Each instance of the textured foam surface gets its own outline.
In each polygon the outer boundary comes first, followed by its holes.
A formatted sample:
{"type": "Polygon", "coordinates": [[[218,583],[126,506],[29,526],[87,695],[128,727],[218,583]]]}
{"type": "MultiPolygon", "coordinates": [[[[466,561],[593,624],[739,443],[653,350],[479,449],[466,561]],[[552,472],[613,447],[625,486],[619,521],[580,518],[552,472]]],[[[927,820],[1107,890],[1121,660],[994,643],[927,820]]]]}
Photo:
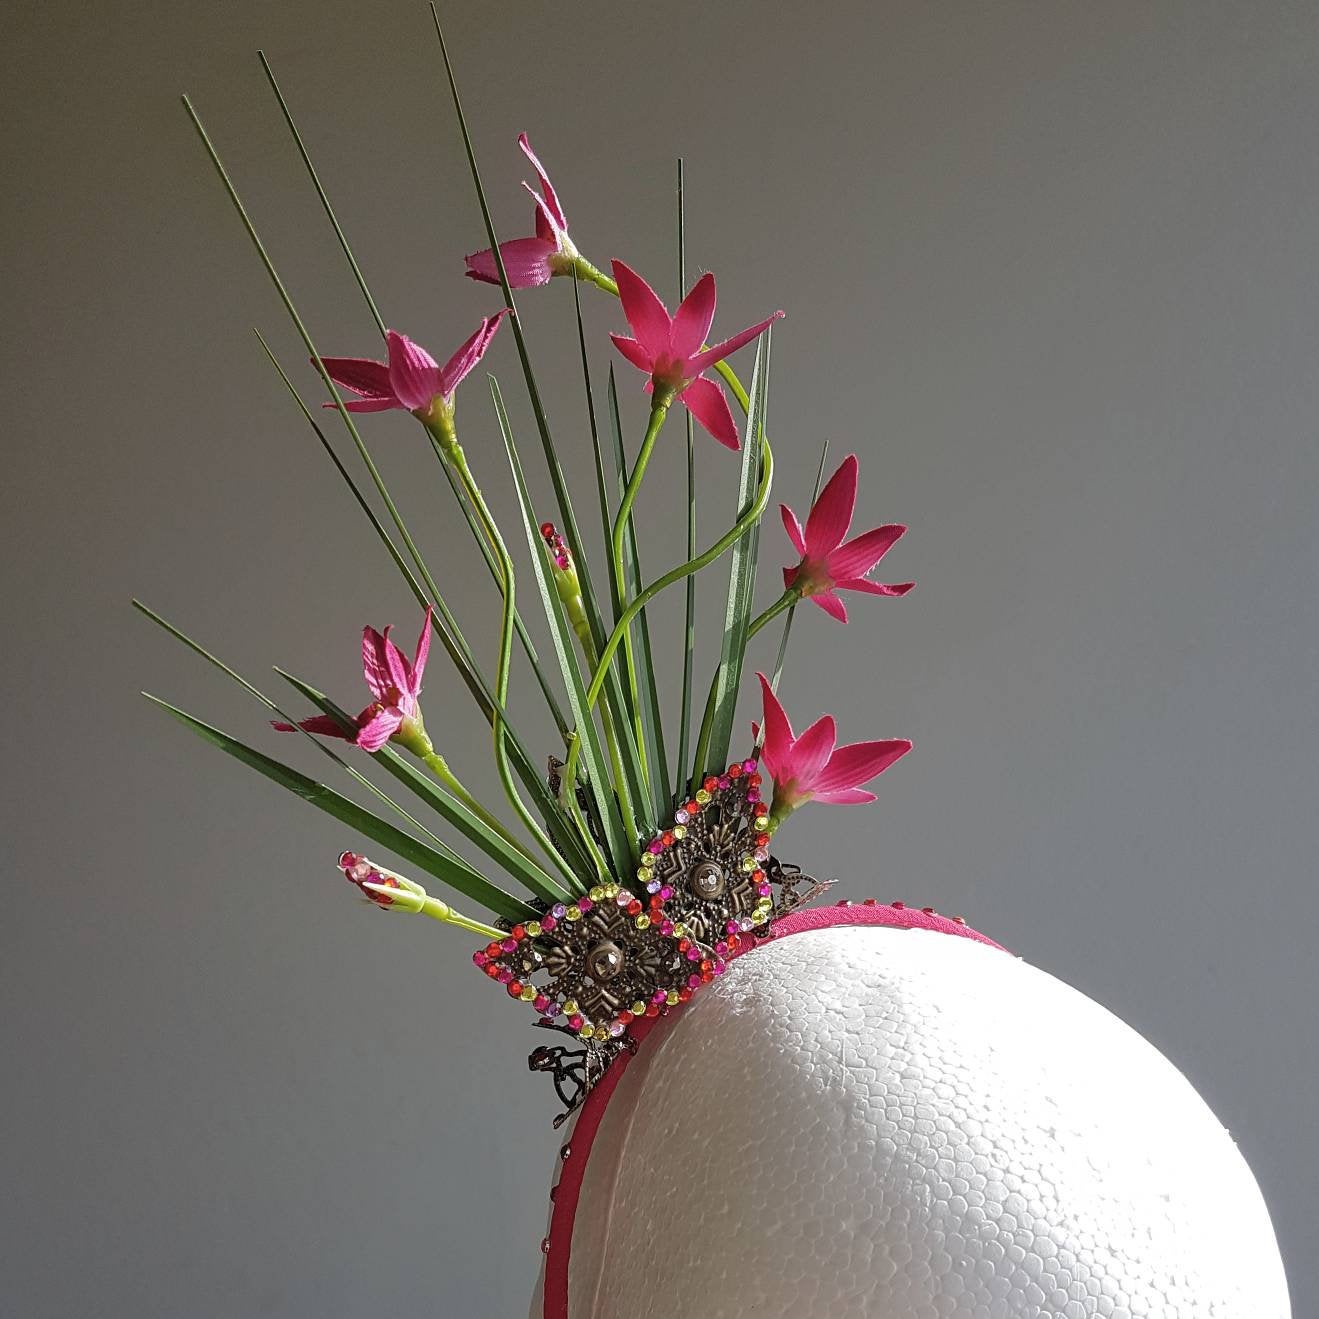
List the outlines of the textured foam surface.
{"type": "Polygon", "coordinates": [[[588,1167],[574,1232],[569,1291],[571,1319],[944,1319],[1290,1319],[1285,1280],[1267,1212],[1249,1170],[1228,1135],[1187,1081],[1161,1054],[1106,1010],[1045,973],[984,944],[925,931],[843,927],[786,937],[738,961],[670,1026],[649,1037],[608,1105],[588,1167]]]}

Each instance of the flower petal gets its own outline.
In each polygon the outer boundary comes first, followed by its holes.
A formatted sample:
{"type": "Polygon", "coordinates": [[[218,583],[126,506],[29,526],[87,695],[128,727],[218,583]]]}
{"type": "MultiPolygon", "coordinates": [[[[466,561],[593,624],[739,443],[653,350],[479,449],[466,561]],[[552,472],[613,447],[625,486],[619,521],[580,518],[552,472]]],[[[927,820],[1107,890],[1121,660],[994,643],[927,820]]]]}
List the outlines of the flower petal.
{"type": "Polygon", "coordinates": [[[678,397],[704,429],[719,443],[736,452],[741,447],[736,424],[723,391],[716,382],[705,378],[695,379],[681,391],[678,397]]]}
{"type": "Polygon", "coordinates": [[[673,318],[670,339],[671,352],[681,359],[689,358],[698,352],[707,339],[716,309],[716,288],[713,274],[706,272],[697,282],[683,300],[673,318]]]}
{"type": "MultiPolygon", "coordinates": [[[[384,363],[369,359],[324,357],[319,360],[325,370],[336,383],[355,394],[368,399],[393,401],[394,395],[390,384],[388,366],[384,363]]],[[[311,358],[312,366],[317,365],[317,359],[311,358]]]]}
{"type": "Polygon", "coordinates": [[[914,587],[915,583],[885,584],[858,577],[834,582],[834,590],[852,590],[877,595],[896,597],[904,595],[914,587]]]}
{"type": "Polygon", "coordinates": [[[611,333],[610,338],[623,356],[632,364],[647,373],[651,372],[652,356],[642,345],[635,340],[621,335],[611,333]]]}
{"type": "MultiPolygon", "coordinates": [[[[847,533],[852,517],[856,499],[858,463],[855,455],[849,454],[830,478],[817,498],[808,518],[805,534],[808,551],[815,558],[824,559],[838,549],[847,533]]],[[[857,576],[856,571],[844,575],[857,576]]]]}
{"type": "Polygon", "coordinates": [[[301,729],[312,734],[335,737],[346,740],[352,740],[352,735],[344,731],[338,719],[329,715],[322,714],[298,721],[296,726],[284,722],[272,721],[272,727],[281,732],[293,732],[301,729]]]}
{"type": "Polygon", "coordinates": [[[385,640],[385,662],[387,666],[392,690],[388,694],[392,696],[409,692],[411,688],[412,675],[410,662],[393,641],[389,639],[388,634],[391,628],[387,627],[384,634],[385,640]]]}
{"type": "Polygon", "coordinates": [[[546,171],[531,147],[526,132],[519,134],[518,144],[536,172],[539,179],[546,206],[550,215],[558,229],[567,231],[567,222],[555,191],[546,171]]]}
{"type": "Polygon", "coordinates": [[[836,579],[863,577],[872,569],[905,532],[908,528],[899,524],[889,524],[866,532],[841,545],[828,555],[827,566],[832,577],[836,579]]]}
{"type": "Polygon", "coordinates": [[[780,504],[781,517],[785,531],[795,550],[801,555],[805,556],[806,548],[804,534],[800,524],[794,512],[785,504],[780,504]]]}
{"type": "Polygon", "coordinates": [[[764,762],[772,778],[778,781],[781,769],[785,768],[793,740],[793,730],[786,714],[764,674],[758,672],[757,677],[761,685],[764,717],[763,721],[765,738],[763,752],[764,762]]]}
{"type": "Polygon", "coordinates": [[[389,376],[392,392],[402,405],[411,411],[427,407],[441,392],[439,366],[427,351],[405,335],[391,330],[386,333],[389,352],[389,376]]]}
{"type": "Polygon", "coordinates": [[[395,707],[384,707],[371,716],[358,730],[356,744],[364,750],[370,752],[375,752],[385,745],[402,724],[404,715],[395,707]]]}
{"type": "Polygon", "coordinates": [[[801,734],[794,742],[790,756],[790,776],[801,790],[814,792],[817,778],[829,761],[835,747],[836,731],[834,718],[827,714],[822,716],[801,734]]]}
{"type": "Polygon", "coordinates": [[[450,400],[458,385],[482,359],[499,327],[502,318],[509,313],[506,307],[492,317],[483,319],[476,331],[465,341],[440,370],[441,393],[446,400],[450,400]]]}
{"type": "MultiPolygon", "coordinates": [[[[394,398],[387,399],[363,399],[345,400],[344,407],[347,411],[355,413],[371,413],[397,409],[402,409],[403,405],[394,398]]],[[[327,401],[322,404],[323,408],[338,410],[339,404],[333,401],[327,401]]]]}
{"type": "Polygon", "coordinates": [[[912,749],[912,743],[906,739],[854,743],[838,748],[818,775],[813,786],[818,793],[830,793],[863,785],[884,771],[912,749]]]}
{"type": "Polygon", "coordinates": [[[780,310],[765,320],[744,330],[715,346],[690,358],[688,365],[689,374],[697,374],[720,361],[763,333],[773,321],[782,317],[784,313],[780,310]]]}
{"type": "Polygon", "coordinates": [[[644,347],[652,359],[668,354],[672,322],[666,308],[649,284],[622,262],[614,260],[611,264],[625,316],[637,341],[644,347]]]}
{"type": "Polygon", "coordinates": [[[845,603],[831,590],[810,594],[806,598],[821,608],[831,617],[845,625],[848,621],[848,613],[845,603]]]}
{"type": "MultiPolygon", "coordinates": [[[[536,287],[548,283],[552,276],[549,259],[557,250],[557,243],[543,237],[528,237],[503,242],[499,246],[510,288],[536,287]]],[[[498,270],[491,249],[485,250],[465,256],[467,277],[493,284],[499,284],[498,270]]]]}
{"type": "Polygon", "coordinates": [[[425,611],[421,631],[417,642],[411,667],[412,685],[411,692],[414,697],[420,692],[424,673],[427,664],[432,634],[432,607],[428,605],[425,611]]]}
{"type": "Polygon", "coordinates": [[[383,634],[368,625],[362,631],[362,657],[364,677],[369,690],[377,700],[383,700],[388,694],[392,680],[387,657],[389,647],[388,634],[391,629],[387,626],[383,634]]]}
{"type": "Polygon", "coordinates": [[[825,804],[858,804],[872,802],[877,799],[874,793],[861,789],[852,788],[829,792],[818,792],[813,795],[812,800],[825,804]]]}

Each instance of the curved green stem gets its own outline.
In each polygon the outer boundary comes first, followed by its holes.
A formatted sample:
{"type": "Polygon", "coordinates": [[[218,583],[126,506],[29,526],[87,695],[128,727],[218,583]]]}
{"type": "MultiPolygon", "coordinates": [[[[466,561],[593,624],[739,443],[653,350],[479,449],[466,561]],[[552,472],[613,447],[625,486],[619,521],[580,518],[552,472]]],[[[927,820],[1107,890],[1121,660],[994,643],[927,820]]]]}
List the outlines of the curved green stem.
{"type": "MultiPolygon", "coordinates": [[[[673,389],[657,388],[654,394],[648,426],[642,445],[623,494],[614,524],[612,538],[612,562],[618,600],[625,601],[624,549],[629,519],[650,459],[674,395],[673,389]]],[[[640,709],[640,696],[630,627],[624,630],[623,642],[630,706],[632,712],[640,767],[648,788],[651,771],[645,754],[643,726],[640,709]]]]}
{"type": "Polygon", "coordinates": [[[792,588],[788,588],[777,601],[750,622],[747,629],[747,640],[753,637],[767,624],[784,611],[793,607],[800,598],[800,592],[792,588]]]}
{"type": "Polygon", "coordinates": [[[506,747],[506,728],[502,710],[507,701],[516,610],[514,569],[508,550],[470,469],[449,415],[424,422],[451,466],[469,500],[498,564],[502,602],[500,639],[496,677],[496,708],[492,724],[496,766],[505,794],[530,834],[563,875],[574,885],[581,883],[568,867],[548,836],[522,799],[513,780],[506,747]]]}
{"type": "MultiPolygon", "coordinates": [[[[601,654],[600,661],[586,695],[587,710],[591,709],[598,699],[609,665],[631,622],[642,609],[663,590],[707,566],[729,550],[762,516],[771,492],[773,475],[773,454],[767,438],[762,437],[761,450],[762,467],[760,483],[754,501],[732,527],[703,553],[666,573],[639,593],[623,611],[601,654]]],[[[576,742],[570,749],[565,775],[575,773],[577,746],[576,742]]]]}
{"type": "Polygon", "coordinates": [[[540,864],[526,846],[495,816],[481,804],[461,782],[449,767],[446,760],[439,752],[433,750],[421,756],[423,762],[449,791],[455,797],[486,825],[520,853],[535,864],[540,864]]]}

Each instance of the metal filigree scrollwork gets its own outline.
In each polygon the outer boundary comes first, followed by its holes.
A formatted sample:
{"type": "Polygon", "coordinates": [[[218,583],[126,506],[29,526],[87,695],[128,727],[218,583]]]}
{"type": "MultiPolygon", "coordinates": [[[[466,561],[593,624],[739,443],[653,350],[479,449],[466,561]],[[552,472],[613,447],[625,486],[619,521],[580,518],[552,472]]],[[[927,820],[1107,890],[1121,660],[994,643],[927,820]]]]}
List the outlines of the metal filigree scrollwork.
{"type": "Polygon", "coordinates": [[[769,855],[770,821],[755,760],[732,763],[724,773],[705,777],[700,788],[674,811],[673,824],[644,845],[634,881],[599,883],[577,900],[543,908],[538,919],[515,925],[472,957],[483,972],[536,1012],[540,1026],[561,1031],[578,1041],[581,1047],[541,1046],[530,1054],[529,1068],[549,1074],[565,1110],[555,1122],[557,1128],[580,1104],[619,1052],[637,1047],[627,1028],[638,1018],[662,1015],[719,975],[749,940],[768,936],[774,920],[817,896],[827,886],[769,855]]]}

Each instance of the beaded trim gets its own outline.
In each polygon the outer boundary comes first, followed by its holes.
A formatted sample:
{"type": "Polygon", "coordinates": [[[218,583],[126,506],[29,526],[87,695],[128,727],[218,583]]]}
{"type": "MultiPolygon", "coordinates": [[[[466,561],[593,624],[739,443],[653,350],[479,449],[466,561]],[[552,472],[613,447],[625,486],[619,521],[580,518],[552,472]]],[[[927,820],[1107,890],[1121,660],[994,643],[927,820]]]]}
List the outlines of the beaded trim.
{"type": "Polygon", "coordinates": [[[756,760],[746,759],[705,777],[693,796],[675,810],[671,824],[643,847],[637,871],[627,885],[611,880],[572,902],[545,906],[538,919],[513,926],[505,937],[472,954],[475,966],[536,1013],[538,1025],[571,1035],[582,1047],[541,1046],[530,1057],[531,1070],[549,1072],[565,1108],[556,1126],[578,1107],[615,1056],[636,1046],[628,1029],[637,1021],[652,1019],[689,1000],[697,989],[723,974],[729,958],[768,933],[770,923],[819,894],[827,886],[769,856],[770,822],[756,760]]]}

